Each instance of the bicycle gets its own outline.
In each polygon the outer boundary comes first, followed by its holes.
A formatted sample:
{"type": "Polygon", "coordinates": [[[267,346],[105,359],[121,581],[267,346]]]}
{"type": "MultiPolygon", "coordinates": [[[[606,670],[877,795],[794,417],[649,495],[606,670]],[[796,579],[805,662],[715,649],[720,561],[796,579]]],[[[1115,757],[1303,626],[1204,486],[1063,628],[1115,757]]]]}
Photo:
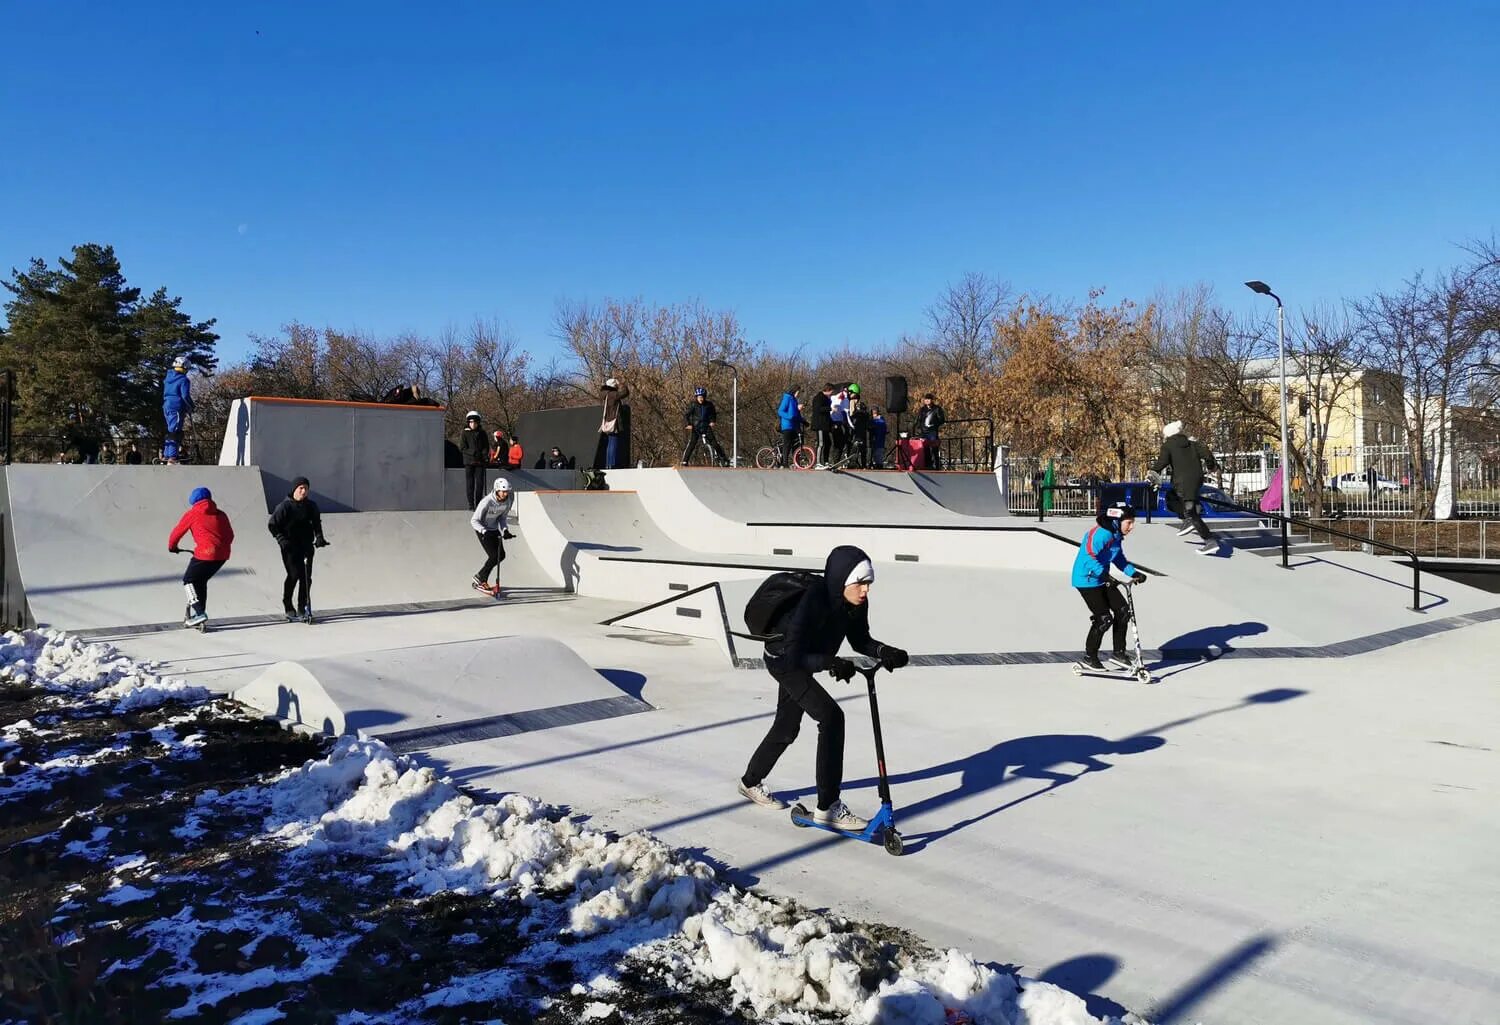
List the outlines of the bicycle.
{"type": "MultiPolygon", "coordinates": [[[[784,465],[784,456],[783,441],[779,437],[774,443],[761,447],[755,454],[754,464],[757,468],[764,469],[780,467],[784,465]]],[[[811,470],[816,463],[816,453],[812,447],[803,444],[799,435],[797,446],[793,449],[790,463],[791,467],[800,470],[811,470]]]]}

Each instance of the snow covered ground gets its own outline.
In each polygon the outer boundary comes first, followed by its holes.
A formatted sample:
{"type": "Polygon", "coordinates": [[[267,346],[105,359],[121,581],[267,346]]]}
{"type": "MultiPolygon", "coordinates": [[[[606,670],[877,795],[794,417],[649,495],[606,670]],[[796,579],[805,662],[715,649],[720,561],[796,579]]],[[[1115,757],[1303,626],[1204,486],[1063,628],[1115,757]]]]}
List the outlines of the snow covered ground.
{"type": "Polygon", "coordinates": [[[518,793],[485,802],[370,739],[327,741],[282,732],[241,707],[137,664],[111,647],[51,631],[6,634],[0,645],[0,891],[0,1021],[186,1020],[251,1025],[287,1021],[385,1022],[776,1021],[1026,1025],[1137,1024],[1141,1018],[1094,1018],[1078,996],[884,927],[847,921],[724,883],[712,866],[640,832],[613,837],[518,793]]]}

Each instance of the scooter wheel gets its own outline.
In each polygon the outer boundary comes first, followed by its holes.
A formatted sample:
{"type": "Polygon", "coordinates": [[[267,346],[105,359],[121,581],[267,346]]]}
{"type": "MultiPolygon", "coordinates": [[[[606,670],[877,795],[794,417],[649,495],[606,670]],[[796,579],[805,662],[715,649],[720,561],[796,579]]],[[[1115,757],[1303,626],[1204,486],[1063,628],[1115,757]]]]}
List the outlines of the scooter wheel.
{"type": "Polygon", "coordinates": [[[893,856],[898,856],[902,855],[904,848],[904,843],[900,834],[893,829],[886,829],[884,836],[884,846],[887,853],[893,856]]]}
{"type": "Polygon", "coordinates": [[[1139,683],[1146,684],[1153,682],[1150,672],[1146,668],[1137,669],[1135,676],[1139,683]]]}
{"type": "Polygon", "coordinates": [[[1083,667],[1079,663],[1074,663],[1071,668],[1074,676],[1083,676],[1083,667]]]}
{"type": "Polygon", "coordinates": [[[790,810],[790,816],[794,825],[800,828],[806,828],[810,825],[807,820],[810,816],[809,810],[799,803],[792,806],[790,810]]]}

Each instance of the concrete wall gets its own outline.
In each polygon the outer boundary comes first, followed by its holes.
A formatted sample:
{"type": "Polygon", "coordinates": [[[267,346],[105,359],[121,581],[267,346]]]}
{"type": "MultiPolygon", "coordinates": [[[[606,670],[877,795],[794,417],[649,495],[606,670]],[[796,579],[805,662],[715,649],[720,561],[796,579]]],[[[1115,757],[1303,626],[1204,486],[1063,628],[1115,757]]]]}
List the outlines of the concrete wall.
{"type": "MultiPolygon", "coordinates": [[[[513,491],[575,490],[582,487],[582,476],[579,470],[515,470],[491,468],[486,471],[484,487],[488,491],[497,477],[504,476],[509,480],[513,491]]],[[[445,469],[443,479],[443,508],[449,510],[461,510],[470,511],[465,495],[466,471],[462,469],[445,469]]]]}
{"type": "Polygon", "coordinates": [[[220,456],[220,465],[261,467],[267,503],[272,505],[288,492],[292,480],[301,475],[310,478],[312,495],[325,512],[435,510],[445,508],[443,455],[444,410],[434,407],[250,397],[233,403],[220,456]]]}

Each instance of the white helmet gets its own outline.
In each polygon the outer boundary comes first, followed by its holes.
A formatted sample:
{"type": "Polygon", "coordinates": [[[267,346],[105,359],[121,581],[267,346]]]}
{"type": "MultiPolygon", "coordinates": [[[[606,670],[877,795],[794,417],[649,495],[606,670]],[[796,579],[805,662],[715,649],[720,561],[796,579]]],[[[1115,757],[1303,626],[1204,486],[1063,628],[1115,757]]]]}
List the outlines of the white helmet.
{"type": "Polygon", "coordinates": [[[617,378],[611,377],[605,380],[604,385],[605,387],[614,388],[618,387],[617,378]]]}
{"type": "Polygon", "coordinates": [[[465,419],[468,420],[478,420],[482,419],[479,412],[475,410],[471,410],[467,412],[465,419]]]}
{"type": "Polygon", "coordinates": [[[509,492],[511,487],[509,481],[503,477],[497,477],[494,484],[494,490],[497,492],[509,492]]]}

